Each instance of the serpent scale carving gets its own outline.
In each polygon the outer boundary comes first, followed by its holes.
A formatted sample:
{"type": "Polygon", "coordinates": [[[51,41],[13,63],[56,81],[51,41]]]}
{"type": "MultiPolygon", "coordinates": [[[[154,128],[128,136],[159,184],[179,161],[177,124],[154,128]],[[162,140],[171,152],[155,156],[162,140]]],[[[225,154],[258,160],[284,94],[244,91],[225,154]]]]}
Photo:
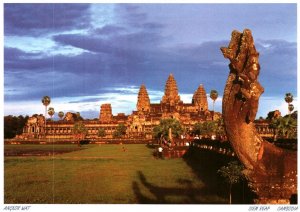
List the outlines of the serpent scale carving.
{"type": "Polygon", "coordinates": [[[259,54],[256,50],[250,29],[245,29],[242,33],[234,30],[228,47],[220,47],[224,57],[230,60],[229,68],[230,72],[225,86],[222,106],[222,110],[226,133],[236,154],[245,167],[244,172],[252,189],[258,196],[258,203],[277,203],[288,201],[292,194],[297,194],[297,152],[282,149],[262,139],[257,132],[253,123],[258,109],[259,99],[264,90],[258,81],[258,77],[260,72],[259,58],[259,54]]]}

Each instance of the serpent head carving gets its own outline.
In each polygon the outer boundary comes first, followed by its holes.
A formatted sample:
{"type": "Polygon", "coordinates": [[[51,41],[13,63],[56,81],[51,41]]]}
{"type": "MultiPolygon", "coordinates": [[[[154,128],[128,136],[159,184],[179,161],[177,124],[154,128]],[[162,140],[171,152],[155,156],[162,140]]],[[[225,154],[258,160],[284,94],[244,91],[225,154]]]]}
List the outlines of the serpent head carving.
{"type": "Polygon", "coordinates": [[[252,188],[258,195],[260,199],[277,199],[281,198],[285,199],[289,199],[291,195],[297,193],[297,153],[279,148],[260,137],[256,130],[253,122],[255,119],[259,104],[259,99],[264,90],[258,79],[260,73],[259,54],[256,50],[250,29],[245,29],[242,33],[235,30],[232,34],[231,40],[228,47],[220,47],[225,58],[230,60],[229,68],[230,72],[224,90],[222,106],[222,113],[227,136],[236,154],[245,167],[244,172],[252,188]]]}
{"type": "Polygon", "coordinates": [[[253,122],[255,118],[258,108],[258,103],[260,96],[264,91],[264,89],[258,81],[258,77],[260,70],[259,58],[259,54],[256,50],[254,44],[253,38],[250,30],[246,29],[243,33],[237,31],[233,31],[231,40],[228,47],[222,47],[221,50],[225,58],[228,58],[230,61],[230,70],[235,74],[236,78],[233,83],[234,83],[235,94],[236,100],[241,102],[240,106],[236,108],[236,115],[244,119],[248,123],[253,122]]]}

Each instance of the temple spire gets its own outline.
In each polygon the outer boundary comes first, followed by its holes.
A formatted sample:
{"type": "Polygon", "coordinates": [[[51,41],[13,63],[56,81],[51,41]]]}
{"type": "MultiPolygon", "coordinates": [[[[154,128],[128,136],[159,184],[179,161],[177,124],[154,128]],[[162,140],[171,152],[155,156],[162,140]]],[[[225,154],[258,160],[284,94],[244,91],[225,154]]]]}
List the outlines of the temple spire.
{"type": "Polygon", "coordinates": [[[207,99],[206,92],[203,85],[201,83],[200,86],[198,88],[195,92],[193,96],[192,103],[197,106],[200,111],[204,111],[208,110],[208,103],[207,99]]]}
{"type": "Polygon", "coordinates": [[[175,104],[179,102],[180,101],[180,97],[178,93],[178,90],[176,81],[173,75],[174,74],[170,74],[166,82],[165,89],[165,93],[162,99],[162,103],[166,103],[175,104]]]}
{"type": "Polygon", "coordinates": [[[137,110],[140,112],[149,112],[150,110],[150,99],[146,88],[144,84],[142,84],[139,91],[138,95],[137,106],[137,110]]]}

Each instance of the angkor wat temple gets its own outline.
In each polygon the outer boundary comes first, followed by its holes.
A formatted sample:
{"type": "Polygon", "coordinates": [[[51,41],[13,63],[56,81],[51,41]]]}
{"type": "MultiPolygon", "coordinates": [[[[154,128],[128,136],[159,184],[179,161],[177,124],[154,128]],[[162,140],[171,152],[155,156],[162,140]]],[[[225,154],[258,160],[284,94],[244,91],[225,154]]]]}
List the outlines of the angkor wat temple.
{"type": "MultiPolygon", "coordinates": [[[[201,83],[193,96],[191,103],[184,103],[181,99],[178,90],[177,83],[172,74],[170,74],[166,82],[164,95],[159,103],[151,103],[147,90],[145,85],[141,85],[137,98],[136,110],[129,115],[125,115],[123,112],[113,116],[111,104],[102,104],[100,108],[99,120],[83,120],[85,126],[88,130],[87,139],[98,139],[98,132],[99,128],[103,128],[105,131],[105,138],[109,139],[113,137],[113,133],[119,124],[124,124],[126,127],[126,133],[125,138],[130,139],[152,139],[153,133],[153,128],[159,124],[161,119],[170,118],[174,118],[180,121],[187,134],[191,132],[195,123],[213,120],[218,120],[222,115],[218,112],[209,111],[208,106],[207,95],[203,85],[201,83]]],[[[23,134],[19,136],[19,138],[28,139],[40,138],[65,139],[73,139],[73,128],[75,121],[72,113],[68,112],[62,120],[58,121],[47,121],[45,127],[45,119],[43,115],[41,115],[30,117],[26,125],[23,130],[23,134]]]]}

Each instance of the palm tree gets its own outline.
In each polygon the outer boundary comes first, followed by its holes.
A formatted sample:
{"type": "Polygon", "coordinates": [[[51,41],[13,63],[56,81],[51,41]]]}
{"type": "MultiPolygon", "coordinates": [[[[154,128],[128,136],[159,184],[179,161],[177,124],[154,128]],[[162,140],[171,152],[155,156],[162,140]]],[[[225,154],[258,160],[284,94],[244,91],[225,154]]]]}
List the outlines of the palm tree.
{"type": "Polygon", "coordinates": [[[58,114],[59,117],[62,121],[63,115],[64,117],[64,112],[62,111],[61,110],[58,114]]]}
{"type": "Polygon", "coordinates": [[[291,114],[291,113],[294,109],[294,108],[293,104],[289,104],[288,106],[289,114],[291,114]]]}
{"type": "Polygon", "coordinates": [[[49,114],[52,120],[52,117],[55,113],[55,111],[53,107],[49,107],[48,112],[48,116],[49,114]]]}
{"type": "Polygon", "coordinates": [[[44,96],[41,101],[42,101],[42,102],[45,107],[45,128],[44,126],[45,130],[44,129],[45,132],[45,137],[46,135],[46,122],[47,110],[47,106],[50,104],[51,100],[49,96],[44,96]]]}
{"type": "MultiPolygon", "coordinates": [[[[293,100],[293,95],[290,93],[286,93],[285,96],[285,100],[288,104],[288,109],[289,109],[289,106],[290,104],[293,100]]],[[[289,115],[290,113],[292,111],[288,110],[289,111],[289,115]]]]}
{"type": "Polygon", "coordinates": [[[214,106],[215,102],[218,97],[218,92],[215,90],[211,90],[210,95],[210,97],[213,101],[213,113],[214,111],[214,106]]]}

